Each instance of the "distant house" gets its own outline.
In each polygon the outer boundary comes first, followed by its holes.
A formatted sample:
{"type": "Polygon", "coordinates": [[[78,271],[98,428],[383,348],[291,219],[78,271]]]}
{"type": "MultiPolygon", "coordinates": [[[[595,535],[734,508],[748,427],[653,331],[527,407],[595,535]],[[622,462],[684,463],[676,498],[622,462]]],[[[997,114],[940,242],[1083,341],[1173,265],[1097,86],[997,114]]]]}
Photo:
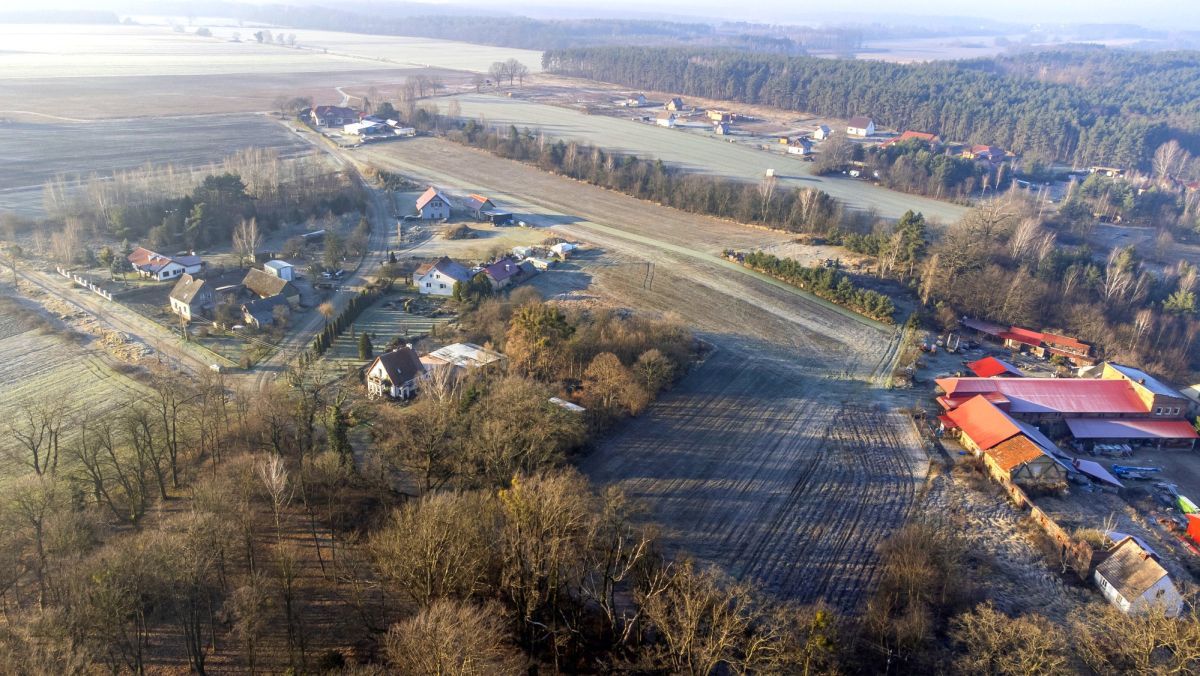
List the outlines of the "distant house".
{"type": "Polygon", "coordinates": [[[343,125],[343,133],[362,137],[375,136],[379,136],[392,133],[391,127],[382,122],[364,120],[362,121],[343,125]]]}
{"type": "Polygon", "coordinates": [[[476,220],[490,222],[497,226],[510,224],[513,219],[512,213],[499,210],[490,199],[478,194],[471,194],[464,203],[465,208],[470,212],[476,220]]]}
{"type": "Polygon", "coordinates": [[[389,397],[393,399],[408,399],[416,394],[420,378],[425,375],[426,370],[418,355],[410,347],[406,346],[378,355],[368,368],[366,374],[367,390],[370,397],[389,397]]]}
{"type": "Polygon", "coordinates": [[[1089,168],[1089,174],[1099,174],[1111,178],[1115,178],[1123,176],[1126,173],[1124,169],[1114,167],[1098,166],[1093,166],[1089,168]]]}
{"type": "Polygon", "coordinates": [[[518,281],[523,274],[520,265],[511,259],[507,258],[503,258],[490,265],[484,267],[483,272],[488,279],[492,286],[493,290],[499,290],[510,286],[518,281]]]}
{"type": "Polygon", "coordinates": [[[137,247],[126,257],[132,267],[139,275],[161,281],[178,278],[182,274],[198,274],[203,268],[204,264],[199,256],[189,255],[169,257],[141,247],[137,247]]]}
{"type": "Polygon", "coordinates": [[[671,128],[675,127],[676,119],[674,113],[665,111],[659,113],[656,117],[656,125],[671,128]]]}
{"type": "Polygon", "coordinates": [[[414,282],[421,294],[440,296],[452,296],[455,282],[468,282],[471,278],[471,273],[467,268],[447,257],[443,257],[433,263],[427,263],[418,267],[414,274],[414,282]]]}
{"type": "Polygon", "coordinates": [[[665,110],[679,112],[684,110],[684,105],[683,100],[679,97],[673,97],[665,106],[665,110]]]}
{"type": "Polygon", "coordinates": [[[451,214],[451,201],[436,188],[431,186],[417,199],[415,206],[422,220],[440,220],[449,219],[451,214]]]}
{"type": "Polygon", "coordinates": [[[855,116],[849,120],[847,128],[847,134],[852,136],[863,137],[869,137],[875,134],[876,128],[874,121],[870,118],[865,116],[855,116]]]}
{"type": "Polygon", "coordinates": [[[210,285],[206,284],[205,280],[194,277],[190,274],[184,273],[178,280],[170,294],[170,304],[172,311],[189,321],[195,316],[207,315],[213,308],[215,295],[210,285]]]}
{"type": "Polygon", "coordinates": [[[292,307],[298,306],[300,299],[300,291],[291,282],[259,269],[253,267],[247,273],[243,281],[243,286],[252,293],[262,299],[280,296],[292,307]]]}
{"type": "Polygon", "coordinates": [[[881,144],[881,147],[888,147],[905,142],[914,141],[922,143],[932,148],[940,146],[942,142],[938,135],[931,133],[906,130],[905,132],[881,144]]]}
{"type": "Polygon", "coordinates": [[[1161,564],[1132,537],[1126,537],[1110,549],[1107,557],[1095,568],[1094,581],[1108,601],[1126,614],[1136,614],[1150,611],[1158,607],[1168,617],[1177,617],[1182,610],[1183,602],[1180,593],[1161,564]]]}
{"type": "Polygon", "coordinates": [[[1008,153],[1001,148],[995,146],[985,145],[974,145],[962,151],[962,157],[966,159],[973,159],[996,163],[1004,161],[1008,157],[1008,153]]]}
{"type": "Polygon", "coordinates": [[[723,122],[728,123],[733,121],[733,114],[729,111],[711,109],[706,111],[706,115],[712,122],[717,123],[723,122]]]}
{"type": "Polygon", "coordinates": [[[264,271],[274,276],[287,281],[294,281],[295,276],[294,267],[292,264],[282,260],[271,260],[265,262],[263,266],[264,271]]]}
{"type": "Polygon", "coordinates": [[[731,133],[731,129],[729,123],[725,122],[713,122],[714,133],[718,135],[728,135],[731,133]]]}
{"type": "Polygon", "coordinates": [[[292,307],[285,296],[279,295],[249,301],[241,306],[244,322],[248,325],[260,328],[273,325],[278,317],[289,315],[292,307]]]}
{"type": "Polygon", "coordinates": [[[812,143],[806,138],[803,137],[789,143],[787,149],[787,153],[793,155],[806,156],[812,153],[812,143]]]}
{"type": "Polygon", "coordinates": [[[578,245],[566,242],[561,242],[551,246],[550,248],[552,253],[564,260],[570,256],[574,251],[578,249],[578,245]]]}
{"type": "Polygon", "coordinates": [[[826,125],[821,124],[817,128],[813,133],[813,138],[817,140],[825,140],[832,134],[832,130],[826,125]]]}
{"type": "Polygon", "coordinates": [[[310,110],[310,120],[314,125],[326,127],[343,127],[348,124],[356,123],[360,120],[358,112],[350,108],[338,106],[316,106],[310,110]]]}
{"type": "Polygon", "coordinates": [[[641,93],[636,93],[621,101],[621,105],[625,107],[642,107],[647,105],[647,100],[645,95],[641,93]]]}

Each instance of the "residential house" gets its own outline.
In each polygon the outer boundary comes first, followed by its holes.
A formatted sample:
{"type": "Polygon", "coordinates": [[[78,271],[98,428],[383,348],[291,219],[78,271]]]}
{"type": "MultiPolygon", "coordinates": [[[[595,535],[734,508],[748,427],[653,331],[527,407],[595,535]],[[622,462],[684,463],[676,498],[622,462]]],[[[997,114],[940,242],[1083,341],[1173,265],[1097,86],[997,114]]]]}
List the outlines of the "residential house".
{"type": "Polygon", "coordinates": [[[847,128],[847,134],[851,136],[864,137],[869,137],[875,134],[876,128],[874,121],[870,118],[866,116],[855,116],[849,120],[847,128]]]}
{"type": "Polygon", "coordinates": [[[200,257],[194,255],[172,256],[165,256],[141,247],[137,247],[126,257],[132,267],[139,275],[161,281],[178,278],[180,275],[187,274],[195,275],[202,271],[204,264],[200,257]]]}
{"type": "Polygon", "coordinates": [[[676,119],[675,113],[664,111],[657,114],[656,119],[656,125],[671,128],[675,127],[676,119]]]}
{"type": "Polygon", "coordinates": [[[422,220],[445,220],[451,218],[451,201],[436,188],[431,186],[417,199],[415,206],[422,220]]]}
{"type": "Polygon", "coordinates": [[[641,93],[635,93],[622,101],[621,104],[624,107],[642,107],[647,105],[647,99],[645,95],[641,93]]]}
{"type": "Polygon", "coordinates": [[[1168,617],[1178,617],[1183,607],[1182,597],[1167,572],[1157,560],[1132,537],[1126,537],[1110,549],[1106,558],[1095,567],[1094,580],[1106,599],[1124,613],[1135,614],[1153,611],[1157,608],[1168,617]]]}
{"type": "Polygon", "coordinates": [[[189,321],[194,317],[210,314],[215,304],[215,295],[210,285],[206,284],[205,280],[194,277],[190,274],[184,273],[178,280],[170,294],[170,304],[172,311],[189,321]]]}
{"type": "Polygon", "coordinates": [[[470,194],[464,202],[463,206],[468,210],[475,219],[481,221],[488,220],[484,213],[495,210],[495,204],[488,198],[484,196],[476,194],[470,194]]]}
{"type": "Polygon", "coordinates": [[[420,358],[411,347],[404,346],[377,356],[366,371],[366,378],[368,394],[372,398],[385,396],[394,399],[408,399],[416,394],[419,381],[427,372],[420,358]]]}
{"type": "Polygon", "coordinates": [[[491,284],[493,290],[497,291],[508,287],[519,281],[523,274],[520,265],[511,259],[507,258],[502,258],[484,267],[483,272],[491,284]]]}
{"type": "Polygon", "coordinates": [[[310,120],[314,125],[326,127],[342,127],[359,121],[359,113],[353,109],[345,107],[324,105],[312,108],[310,112],[310,120]]]}
{"type": "Polygon", "coordinates": [[[831,128],[823,124],[818,126],[816,130],[813,133],[813,138],[817,140],[824,140],[830,137],[832,133],[831,128]]]}
{"type": "Polygon", "coordinates": [[[414,282],[421,294],[440,296],[452,296],[455,282],[465,283],[471,279],[471,273],[467,268],[447,257],[443,257],[432,263],[427,263],[418,267],[413,276],[414,282]]]}
{"type": "Polygon", "coordinates": [[[993,163],[998,163],[1003,161],[1008,158],[1008,153],[1001,148],[995,146],[985,145],[973,145],[963,151],[961,156],[965,159],[972,159],[985,161],[993,163]]]}
{"type": "Polygon", "coordinates": [[[665,105],[665,109],[669,111],[680,112],[684,110],[684,103],[680,97],[674,97],[665,105]]]}
{"type": "Polygon", "coordinates": [[[292,308],[298,306],[300,301],[300,291],[291,282],[259,269],[253,268],[248,270],[243,282],[243,287],[261,299],[278,296],[282,297],[292,308]]]}
{"type": "Polygon", "coordinates": [[[790,142],[787,148],[787,153],[793,155],[806,156],[812,153],[812,143],[808,138],[802,137],[790,142]]]}
{"type": "Polygon", "coordinates": [[[365,120],[343,125],[343,133],[363,137],[381,136],[391,134],[392,130],[386,123],[378,121],[365,120]]]}
{"type": "Polygon", "coordinates": [[[293,264],[278,259],[266,261],[263,266],[263,270],[269,274],[287,281],[294,281],[295,277],[295,270],[293,264]]]}
{"type": "Polygon", "coordinates": [[[275,295],[248,301],[241,306],[244,322],[248,325],[260,328],[273,325],[277,319],[290,315],[291,305],[284,295],[275,295]]]}

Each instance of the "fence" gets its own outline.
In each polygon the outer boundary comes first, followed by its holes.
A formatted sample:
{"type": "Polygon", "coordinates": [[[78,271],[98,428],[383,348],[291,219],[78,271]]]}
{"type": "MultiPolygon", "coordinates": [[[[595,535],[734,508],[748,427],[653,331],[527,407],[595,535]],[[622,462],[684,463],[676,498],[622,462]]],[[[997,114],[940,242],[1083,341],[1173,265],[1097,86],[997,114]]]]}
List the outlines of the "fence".
{"type": "Polygon", "coordinates": [[[56,267],[56,271],[62,276],[112,302],[113,298],[111,293],[105,290],[83,277],[72,273],[60,267],[56,267]]]}
{"type": "Polygon", "coordinates": [[[1029,507],[1032,520],[1042,529],[1045,534],[1059,546],[1059,552],[1063,563],[1072,569],[1083,580],[1087,580],[1093,566],[1095,553],[1089,544],[1072,536],[1050,516],[1037,506],[1021,488],[1006,480],[998,479],[998,482],[1019,509],[1029,507]]]}

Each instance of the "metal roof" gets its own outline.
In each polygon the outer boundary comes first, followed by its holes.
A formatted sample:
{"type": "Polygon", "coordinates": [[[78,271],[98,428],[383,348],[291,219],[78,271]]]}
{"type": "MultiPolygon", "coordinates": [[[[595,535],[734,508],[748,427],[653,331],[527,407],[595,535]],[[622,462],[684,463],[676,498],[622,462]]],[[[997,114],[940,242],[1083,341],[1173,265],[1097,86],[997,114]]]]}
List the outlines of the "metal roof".
{"type": "Polygon", "coordinates": [[[961,325],[979,332],[990,335],[997,336],[1002,332],[1006,331],[1006,327],[982,320],[967,317],[963,317],[960,321],[961,325]]]}
{"type": "Polygon", "coordinates": [[[277,270],[282,270],[288,268],[294,267],[292,264],[282,260],[269,260],[264,263],[264,268],[268,267],[277,270]]]}
{"type": "Polygon", "coordinates": [[[1066,423],[1074,437],[1082,439],[1193,439],[1200,438],[1193,426],[1185,420],[1117,419],[1066,419],[1066,423]]]}
{"type": "Polygon", "coordinates": [[[1148,413],[1147,407],[1136,394],[1131,383],[1124,380],[1029,378],[942,378],[935,381],[947,394],[942,399],[945,404],[953,408],[977,395],[999,395],[1008,401],[1004,404],[1010,413],[1019,414],[1054,413],[1073,414],[1103,414],[1148,413]]]}
{"type": "Polygon", "coordinates": [[[1121,488],[1125,488],[1122,483],[1099,463],[1093,461],[1082,459],[1074,459],[1071,464],[1075,470],[1097,480],[1121,488]]]}
{"type": "Polygon", "coordinates": [[[979,377],[989,378],[1001,375],[1009,375],[1021,377],[1025,375],[1018,368],[1008,362],[989,356],[976,361],[968,363],[967,367],[979,377]]]}
{"type": "Polygon", "coordinates": [[[1110,362],[1108,362],[1108,366],[1122,375],[1129,380],[1140,384],[1147,389],[1156,394],[1177,398],[1181,398],[1181,393],[1177,390],[1145,372],[1139,369],[1110,362]]]}
{"type": "Polygon", "coordinates": [[[966,435],[981,449],[988,449],[1020,433],[1021,429],[1012,418],[983,397],[977,396],[946,414],[955,424],[966,435]]]}
{"type": "Polygon", "coordinates": [[[431,352],[427,356],[459,367],[472,367],[483,366],[504,359],[504,355],[470,343],[456,343],[431,352]]]}

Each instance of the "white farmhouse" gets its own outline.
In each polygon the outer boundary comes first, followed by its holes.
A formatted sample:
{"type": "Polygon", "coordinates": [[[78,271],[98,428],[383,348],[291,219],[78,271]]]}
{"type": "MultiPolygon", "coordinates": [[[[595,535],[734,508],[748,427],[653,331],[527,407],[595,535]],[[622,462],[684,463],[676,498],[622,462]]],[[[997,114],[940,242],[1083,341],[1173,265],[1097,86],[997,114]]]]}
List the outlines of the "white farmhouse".
{"type": "Polygon", "coordinates": [[[676,117],[674,113],[664,111],[659,113],[656,117],[656,124],[663,127],[672,128],[676,125],[676,117]]]}
{"type": "Polygon", "coordinates": [[[451,214],[451,201],[437,189],[431,186],[418,198],[415,205],[422,220],[441,220],[448,219],[451,214]]]}
{"type": "Polygon", "coordinates": [[[170,304],[172,311],[189,321],[195,316],[207,314],[214,308],[214,294],[211,285],[206,284],[205,280],[196,278],[185,272],[177,281],[169,296],[170,304]]]}
{"type": "Polygon", "coordinates": [[[384,397],[395,399],[409,399],[417,393],[419,379],[425,375],[425,368],[417,354],[409,347],[405,346],[377,356],[368,368],[366,377],[368,394],[371,398],[384,397]]]}
{"type": "Polygon", "coordinates": [[[470,280],[471,274],[467,268],[447,257],[443,257],[437,261],[421,265],[414,273],[414,282],[420,294],[440,296],[452,296],[455,282],[466,282],[470,280]]]}
{"type": "Polygon", "coordinates": [[[875,124],[872,119],[866,116],[855,116],[848,121],[847,134],[851,136],[864,137],[869,137],[875,134],[876,129],[875,124]]]}
{"type": "Polygon", "coordinates": [[[1093,579],[1107,600],[1124,613],[1131,614],[1146,612],[1157,606],[1169,617],[1177,617],[1182,610],[1183,602],[1180,594],[1166,571],[1151,554],[1140,546],[1133,537],[1125,537],[1110,550],[1108,557],[1096,567],[1093,579]]]}
{"type": "Polygon", "coordinates": [[[824,140],[830,137],[832,130],[826,125],[823,124],[818,126],[816,130],[813,133],[813,138],[817,140],[824,140]]]}
{"type": "Polygon", "coordinates": [[[176,278],[184,274],[197,274],[202,271],[204,264],[199,256],[191,255],[168,257],[142,247],[137,247],[126,257],[134,270],[140,275],[162,281],[176,278]]]}

